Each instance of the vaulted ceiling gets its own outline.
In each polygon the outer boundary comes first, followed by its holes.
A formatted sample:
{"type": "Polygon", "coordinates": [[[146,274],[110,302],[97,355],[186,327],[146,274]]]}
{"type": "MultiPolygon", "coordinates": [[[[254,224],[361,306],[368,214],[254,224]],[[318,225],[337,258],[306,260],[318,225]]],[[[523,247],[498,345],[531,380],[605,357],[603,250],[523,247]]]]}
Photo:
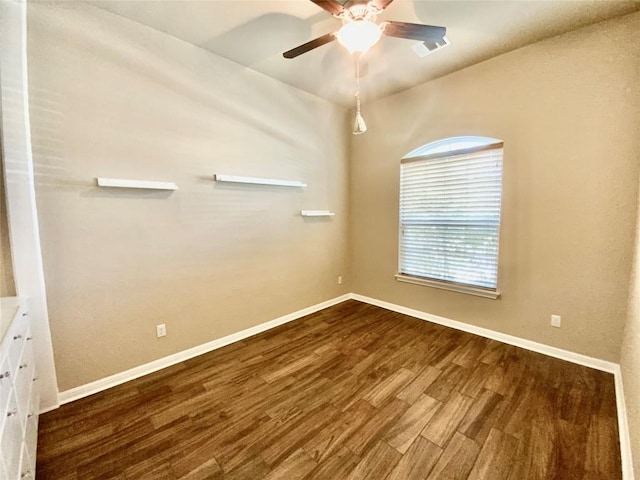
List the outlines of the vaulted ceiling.
{"type": "MultiPolygon", "coordinates": [[[[283,52],[311,39],[339,29],[342,23],[308,0],[87,0],[96,6],[166,33],[306,91],[340,104],[351,105],[354,91],[354,70],[352,58],[340,44],[333,42],[294,59],[287,60],[282,57],[283,52]]],[[[384,36],[364,57],[362,91],[364,100],[387,95],[413,86],[531,43],[610,18],[640,10],[640,0],[560,0],[464,1],[396,0],[379,16],[381,21],[390,20],[446,26],[451,45],[421,59],[411,47],[417,42],[384,36]]]]}

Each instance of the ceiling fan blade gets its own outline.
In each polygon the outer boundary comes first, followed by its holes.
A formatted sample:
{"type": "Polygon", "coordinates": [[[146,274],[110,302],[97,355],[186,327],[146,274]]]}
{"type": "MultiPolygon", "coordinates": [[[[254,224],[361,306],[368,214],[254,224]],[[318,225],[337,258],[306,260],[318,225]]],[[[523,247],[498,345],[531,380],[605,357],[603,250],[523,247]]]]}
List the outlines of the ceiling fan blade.
{"type": "Polygon", "coordinates": [[[436,42],[441,41],[446,34],[446,29],[445,27],[399,22],[389,21],[381,24],[383,34],[387,36],[402,38],[426,42],[436,42]]]}
{"type": "Polygon", "coordinates": [[[283,57],[290,59],[294,58],[302,54],[321,46],[331,42],[336,39],[335,33],[329,33],[301,45],[283,53],[283,57]]]}
{"type": "Polygon", "coordinates": [[[314,3],[322,8],[326,11],[333,15],[337,16],[341,15],[344,11],[343,5],[336,0],[310,0],[314,3]]]}
{"type": "Polygon", "coordinates": [[[388,6],[393,0],[371,0],[370,3],[371,4],[376,7],[379,11],[381,11],[387,8],[388,6]]]}

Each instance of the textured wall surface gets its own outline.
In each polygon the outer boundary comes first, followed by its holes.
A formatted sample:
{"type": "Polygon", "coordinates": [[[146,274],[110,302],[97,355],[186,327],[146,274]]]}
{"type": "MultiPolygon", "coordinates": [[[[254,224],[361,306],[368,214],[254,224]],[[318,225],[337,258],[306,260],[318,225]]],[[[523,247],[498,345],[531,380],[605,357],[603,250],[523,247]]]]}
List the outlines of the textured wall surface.
{"type": "Polygon", "coordinates": [[[631,445],[634,461],[634,475],[636,479],[640,479],[640,264],[640,215],[637,224],[634,264],[631,284],[628,316],[623,338],[621,360],[620,360],[630,434],[631,445]]]}
{"type": "Polygon", "coordinates": [[[38,202],[52,332],[60,391],[75,387],[284,315],[345,293],[350,284],[337,285],[337,275],[347,275],[347,131],[345,110],[167,35],[78,2],[51,5],[30,3],[29,20],[30,103],[38,202]],[[173,193],[96,188],[94,180],[97,176],[177,182],[179,190],[173,193]],[[214,183],[213,173],[305,181],[309,187],[294,188],[214,183]],[[334,218],[302,219],[300,209],[329,209],[337,213],[334,218]],[[156,340],[155,324],[167,325],[168,337],[156,340]]]}
{"type": "Polygon", "coordinates": [[[352,143],[351,194],[353,291],[364,295],[617,363],[625,320],[637,201],[639,152],[638,119],[640,104],[640,15],[634,14],[544,41],[504,55],[365,106],[363,110],[370,131],[352,143]],[[480,135],[504,140],[503,200],[498,283],[503,296],[494,300],[395,281],[398,258],[398,204],[400,159],[412,150],[431,141],[459,135],[480,135]],[[562,315],[562,329],[549,327],[550,314],[562,315]]]}

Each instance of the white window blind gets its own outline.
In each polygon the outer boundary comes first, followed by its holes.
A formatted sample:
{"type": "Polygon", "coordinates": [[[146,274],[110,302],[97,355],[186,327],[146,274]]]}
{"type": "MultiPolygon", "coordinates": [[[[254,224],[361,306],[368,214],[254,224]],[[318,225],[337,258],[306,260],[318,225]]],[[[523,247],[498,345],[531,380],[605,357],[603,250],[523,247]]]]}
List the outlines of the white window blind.
{"type": "Polygon", "coordinates": [[[399,275],[433,280],[496,290],[502,185],[502,142],[403,159],[401,166],[400,197],[400,232],[399,275]]]}

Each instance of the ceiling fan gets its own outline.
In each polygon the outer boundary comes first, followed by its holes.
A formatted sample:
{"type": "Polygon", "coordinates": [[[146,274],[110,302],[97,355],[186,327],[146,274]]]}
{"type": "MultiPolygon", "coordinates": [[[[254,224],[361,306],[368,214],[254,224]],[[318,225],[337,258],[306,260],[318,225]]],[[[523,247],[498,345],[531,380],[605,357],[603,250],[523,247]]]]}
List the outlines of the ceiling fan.
{"type": "Polygon", "coordinates": [[[364,54],[379,40],[382,35],[432,43],[438,43],[442,41],[447,33],[445,27],[390,21],[376,23],[377,17],[394,0],[349,0],[344,5],[336,0],[310,0],[315,4],[343,22],[343,26],[336,32],[326,34],[283,53],[284,58],[291,59],[337,39],[351,54],[364,54]]]}
{"type": "Polygon", "coordinates": [[[348,0],[343,4],[336,0],[310,0],[344,23],[342,27],[336,32],[326,34],[283,53],[284,58],[291,59],[333,41],[337,39],[355,58],[356,80],[356,89],[355,93],[356,107],[355,120],[352,133],[358,135],[366,132],[367,128],[360,109],[360,77],[359,64],[360,56],[366,53],[372,46],[376,44],[382,35],[419,41],[425,44],[439,44],[445,40],[446,31],[445,27],[390,21],[376,23],[377,16],[385,10],[393,0],[348,0]]]}

